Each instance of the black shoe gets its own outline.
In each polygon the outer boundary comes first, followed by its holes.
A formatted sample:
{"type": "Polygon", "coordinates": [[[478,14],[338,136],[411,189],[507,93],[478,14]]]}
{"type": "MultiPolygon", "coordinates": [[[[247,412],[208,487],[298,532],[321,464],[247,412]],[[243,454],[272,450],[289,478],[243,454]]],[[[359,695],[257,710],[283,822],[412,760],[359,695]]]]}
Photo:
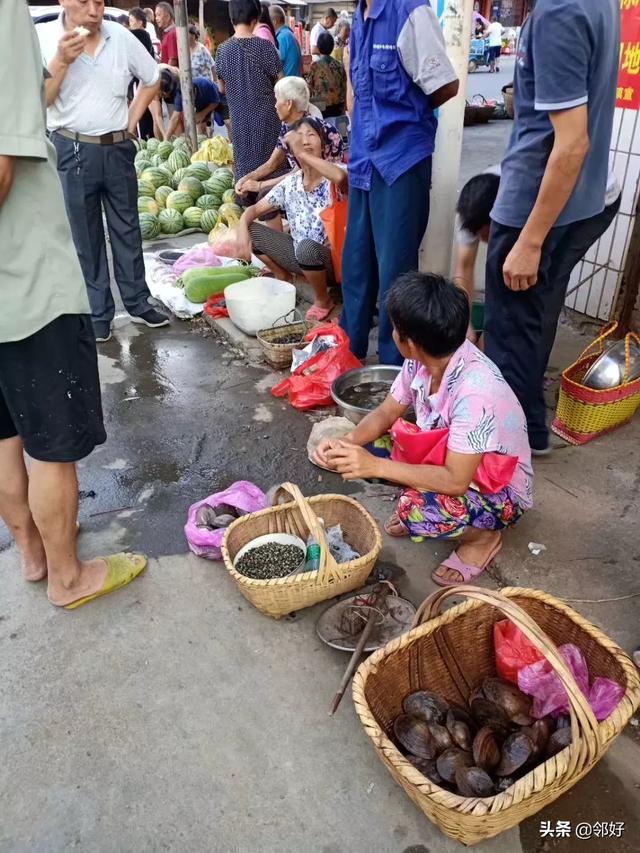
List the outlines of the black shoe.
{"type": "Polygon", "coordinates": [[[93,329],[96,343],[101,343],[109,341],[111,338],[111,323],[108,321],[92,321],[93,329]]]}
{"type": "Polygon", "coordinates": [[[167,316],[152,308],[138,315],[131,317],[133,323],[139,324],[143,324],[151,328],[157,328],[170,325],[170,322],[167,316]]]}

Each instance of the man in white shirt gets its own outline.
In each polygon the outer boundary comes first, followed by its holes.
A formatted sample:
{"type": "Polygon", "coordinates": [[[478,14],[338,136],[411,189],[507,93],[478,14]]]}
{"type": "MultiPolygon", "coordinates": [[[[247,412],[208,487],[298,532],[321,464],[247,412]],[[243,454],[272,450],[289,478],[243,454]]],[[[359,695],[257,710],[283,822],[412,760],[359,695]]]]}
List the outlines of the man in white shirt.
{"type": "Polygon", "coordinates": [[[489,72],[499,72],[499,59],[501,54],[502,44],[503,27],[496,17],[492,17],[491,22],[484,35],[489,40],[489,72]]]}
{"type": "Polygon", "coordinates": [[[168,319],[149,305],[137,208],[137,180],[134,166],[135,146],[133,140],[137,124],[159,89],[158,65],[137,39],[125,28],[114,22],[103,21],[104,3],[100,0],[60,0],[63,10],[57,20],[36,27],[43,58],[51,77],[46,81],[47,125],[58,156],[58,169],[75,244],[87,287],[96,342],[104,342],[110,338],[115,306],[111,290],[102,214],[104,206],[112,249],[115,276],[125,307],[134,321],[153,327],[168,325],[168,319]],[[141,82],[131,105],[127,106],[127,90],[133,76],[141,82]]]}
{"type": "Polygon", "coordinates": [[[314,62],[320,58],[320,51],[318,47],[318,39],[321,34],[329,31],[335,24],[338,18],[337,12],[333,8],[329,8],[321,20],[315,24],[310,33],[310,44],[312,57],[314,62]]]}

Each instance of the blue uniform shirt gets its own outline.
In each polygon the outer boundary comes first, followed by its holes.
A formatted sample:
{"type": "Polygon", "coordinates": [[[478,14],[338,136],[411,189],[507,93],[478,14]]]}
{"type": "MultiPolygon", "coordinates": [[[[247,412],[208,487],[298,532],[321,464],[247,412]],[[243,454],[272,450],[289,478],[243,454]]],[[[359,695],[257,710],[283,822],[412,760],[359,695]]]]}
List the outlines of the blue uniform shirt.
{"type": "Polygon", "coordinates": [[[505,226],[520,228],[524,226],[535,204],[554,141],[554,133],[549,114],[587,104],[590,147],[572,196],[554,225],[561,226],[592,217],[604,210],[619,61],[620,39],[620,0],[539,0],[522,30],[518,48],[514,86],[516,117],[509,145],[503,162],[499,193],[491,215],[495,221],[505,226]]]}
{"type": "Polygon", "coordinates": [[[444,86],[456,80],[456,74],[447,56],[441,28],[428,0],[374,0],[366,21],[364,0],[360,1],[354,16],[350,44],[350,76],[355,98],[350,149],[349,176],[350,186],[364,190],[370,190],[372,173],[374,166],[388,185],[433,153],[437,123],[429,96],[444,86]]]}
{"type": "Polygon", "coordinates": [[[281,59],[283,67],[284,76],[300,76],[301,70],[301,51],[297,40],[291,29],[284,24],[278,31],[276,35],[281,59]]]}
{"type": "MultiPolygon", "coordinates": [[[[193,77],[194,99],[194,104],[195,112],[199,113],[208,106],[212,104],[220,105],[224,100],[219,91],[217,85],[207,78],[201,77],[193,77]]],[[[181,90],[179,88],[175,95],[174,104],[175,111],[182,112],[183,107],[181,90]]],[[[216,107],[213,115],[214,119],[218,125],[222,125],[224,122],[216,107]]]]}

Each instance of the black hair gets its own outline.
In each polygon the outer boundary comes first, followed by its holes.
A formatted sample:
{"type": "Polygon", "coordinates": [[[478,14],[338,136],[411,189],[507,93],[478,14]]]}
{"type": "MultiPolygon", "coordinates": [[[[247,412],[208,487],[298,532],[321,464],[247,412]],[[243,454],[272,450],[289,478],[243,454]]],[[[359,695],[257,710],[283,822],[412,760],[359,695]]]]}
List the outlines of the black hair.
{"type": "Polygon", "coordinates": [[[333,52],[335,44],[333,36],[327,32],[322,32],[319,36],[317,42],[317,46],[320,52],[324,56],[329,56],[333,52]]]}
{"type": "Polygon", "coordinates": [[[331,7],[330,7],[326,10],[324,18],[325,16],[325,18],[329,17],[334,19],[336,22],[338,18],[338,15],[335,9],[331,7]]]}
{"type": "Polygon", "coordinates": [[[274,27],[270,16],[268,3],[262,2],[261,5],[261,10],[259,19],[259,23],[266,25],[269,29],[275,41],[276,41],[276,35],[274,27]]]}
{"type": "Polygon", "coordinates": [[[168,68],[160,68],[160,94],[163,99],[173,100],[178,90],[178,81],[171,70],[168,68]]]}
{"type": "Polygon", "coordinates": [[[192,24],[188,27],[188,31],[190,35],[194,35],[198,40],[200,34],[199,31],[198,27],[192,24]]]}
{"type": "Polygon", "coordinates": [[[328,144],[328,140],[323,122],[319,119],[312,116],[306,115],[295,122],[290,128],[291,131],[296,131],[305,125],[309,126],[316,132],[320,139],[322,144],[323,159],[326,159],[326,149],[328,144]]]}
{"type": "Polygon", "coordinates": [[[132,17],[142,24],[146,26],[148,22],[145,12],[139,7],[135,7],[128,11],[128,16],[132,17]]]}
{"type": "Polygon", "coordinates": [[[490,224],[490,214],[497,198],[500,180],[498,175],[484,173],[473,177],[465,184],[460,194],[457,206],[457,211],[463,228],[476,235],[485,227],[490,224]]]}
{"type": "Polygon", "coordinates": [[[229,13],[231,22],[234,26],[240,24],[244,24],[248,25],[256,23],[260,17],[262,11],[260,0],[229,0],[229,13]]]}
{"type": "Polygon", "coordinates": [[[420,272],[416,270],[401,275],[392,286],[387,296],[386,305],[390,319],[401,341],[409,340],[426,354],[436,358],[442,358],[453,354],[465,340],[469,324],[470,314],[469,300],[465,291],[443,277],[435,274],[420,272]]]}
{"type": "Polygon", "coordinates": [[[129,26],[129,15],[127,14],[118,15],[117,22],[126,28],[130,27],[129,26]]]}

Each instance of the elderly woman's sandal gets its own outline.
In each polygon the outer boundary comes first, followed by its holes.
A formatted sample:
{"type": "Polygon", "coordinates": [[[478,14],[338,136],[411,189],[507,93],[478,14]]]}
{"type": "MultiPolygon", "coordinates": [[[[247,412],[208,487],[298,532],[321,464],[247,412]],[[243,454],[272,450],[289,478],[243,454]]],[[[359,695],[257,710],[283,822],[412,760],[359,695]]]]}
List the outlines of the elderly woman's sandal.
{"type": "Polygon", "coordinates": [[[120,553],[103,558],[107,564],[107,572],[103,584],[99,590],[92,594],[81,598],[64,606],[68,610],[75,609],[87,603],[112,592],[125,586],[137,577],[143,570],[147,564],[147,559],[143,555],[137,554],[120,553]]]}
{"type": "Polygon", "coordinates": [[[463,580],[451,580],[442,578],[436,574],[437,570],[433,572],[431,576],[434,583],[442,587],[456,586],[461,584],[468,583],[477,577],[485,571],[502,548],[502,542],[499,541],[481,566],[473,566],[463,562],[455,550],[446,560],[444,560],[437,569],[443,568],[452,570],[458,572],[463,580]]]}
{"type": "Polygon", "coordinates": [[[314,305],[307,311],[305,319],[309,322],[322,322],[328,319],[335,307],[333,303],[330,307],[324,308],[314,305]]]}
{"type": "Polygon", "coordinates": [[[398,516],[397,512],[394,512],[384,524],[384,529],[388,536],[396,538],[409,537],[409,532],[398,516]]]}

